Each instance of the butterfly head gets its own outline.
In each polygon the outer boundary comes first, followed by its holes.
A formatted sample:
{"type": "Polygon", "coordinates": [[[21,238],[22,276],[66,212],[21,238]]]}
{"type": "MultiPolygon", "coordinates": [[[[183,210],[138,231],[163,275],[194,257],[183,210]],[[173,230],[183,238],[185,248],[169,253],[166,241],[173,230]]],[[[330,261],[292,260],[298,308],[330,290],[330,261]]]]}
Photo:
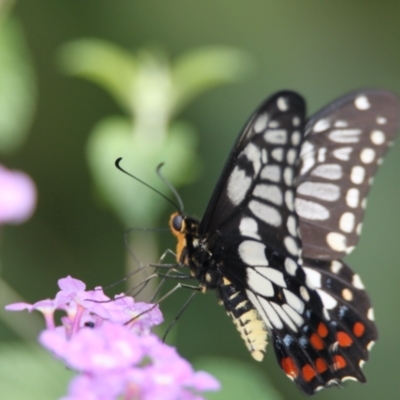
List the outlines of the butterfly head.
{"type": "Polygon", "coordinates": [[[176,257],[178,262],[184,264],[188,265],[187,252],[187,246],[196,247],[195,245],[198,241],[195,239],[198,235],[197,231],[198,227],[198,222],[195,220],[186,216],[179,212],[176,212],[171,215],[169,222],[169,224],[172,234],[177,238],[176,257]]]}

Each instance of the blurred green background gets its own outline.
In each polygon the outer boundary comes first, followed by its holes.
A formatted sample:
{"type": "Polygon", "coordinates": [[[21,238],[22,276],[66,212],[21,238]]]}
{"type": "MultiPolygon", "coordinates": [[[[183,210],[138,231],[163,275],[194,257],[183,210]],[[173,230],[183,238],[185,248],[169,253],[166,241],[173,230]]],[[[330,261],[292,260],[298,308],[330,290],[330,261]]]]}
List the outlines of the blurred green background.
{"type": "MultiPolygon", "coordinates": [[[[26,41],[24,53],[35,77],[37,94],[32,96],[35,111],[24,142],[15,150],[0,155],[0,162],[8,167],[23,170],[34,179],[39,193],[37,209],[32,219],[23,225],[2,227],[0,247],[1,277],[11,288],[30,302],[55,295],[57,279],[69,274],[86,282],[90,287],[111,284],[126,275],[127,251],[123,236],[127,228],[145,225],[133,218],[123,221],[109,208],[97,189],[88,162],[88,142],[94,127],[106,117],[130,114],[119,102],[100,86],[65,73],[67,61],[59,56],[62,46],[77,39],[92,38],[105,40],[135,54],[147,48],[171,61],[195,49],[206,46],[223,46],[242,51],[238,74],[217,85],[177,109],[171,118],[186,122],[184,132],[195,131],[198,136],[191,143],[193,173],[183,180],[192,184],[184,186],[175,175],[186,212],[199,217],[203,213],[223,165],[238,132],[255,107],[267,96],[277,90],[288,89],[299,91],[307,100],[310,114],[345,92],[364,87],[380,87],[400,93],[400,2],[295,0],[270,1],[252,0],[155,1],[102,0],[66,1],[17,1],[9,14],[19,25],[26,41]]],[[[373,301],[380,337],[364,370],[368,380],[366,386],[349,382],[344,390],[334,389],[317,393],[318,399],[400,399],[400,382],[398,376],[400,313],[400,265],[399,258],[400,212],[400,146],[396,145],[388,154],[370,193],[362,238],[355,252],[347,260],[361,276],[373,301]]],[[[197,296],[173,330],[168,341],[177,346],[182,355],[203,368],[211,364],[225,374],[235,364],[228,360],[239,360],[243,381],[235,384],[246,388],[247,397],[261,398],[302,399],[302,395],[280,370],[270,347],[265,361],[260,364],[253,362],[232,323],[216,303],[214,293],[197,296]],[[268,379],[281,397],[261,390],[268,379]],[[224,360],[213,364],[211,359],[224,360]],[[257,383],[249,384],[253,376],[257,383]]],[[[161,203],[152,226],[166,227],[169,214],[173,211],[164,200],[125,176],[123,182],[130,191],[132,205],[144,196],[154,203],[161,203]]],[[[15,377],[3,365],[9,359],[0,355],[0,395],[5,381],[23,383],[36,368],[24,360],[14,365],[15,377]]],[[[173,163],[174,155],[161,153],[147,161],[132,153],[132,158],[142,161],[128,170],[140,177],[154,176],[158,162],[173,163]]],[[[189,294],[183,290],[162,303],[162,309],[168,321],[174,317],[189,294]]],[[[166,234],[152,235],[148,233],[142,244],[150,243],[158,257],[165,248],[174,246],[174,241],[166,234]]],[[[0,340],[3,347],[19,338],[9,324],[0,321],[0,340]]],[[[210,399],[244,398],[237,390],[230,394],[219,393],[210,399]]],[[[27,315],[12,315],[13,323],[23,325],[27,315]]],[[[112,162],[104,157],[103,169],[115,171],[112,162]]],[[[2,302],[15,301],[2,290],[2,302]]],[[[167,193],[165,186],[155,178],[157,188],[167,193]]],[[[7,398],[32,398],[27,390],[27,397],[22,395],[7,398]]],[[[128,165],[129,153],[121,154],[128,165]]],[[[126,290],[122,284],[118,291],[126,290]]]]}

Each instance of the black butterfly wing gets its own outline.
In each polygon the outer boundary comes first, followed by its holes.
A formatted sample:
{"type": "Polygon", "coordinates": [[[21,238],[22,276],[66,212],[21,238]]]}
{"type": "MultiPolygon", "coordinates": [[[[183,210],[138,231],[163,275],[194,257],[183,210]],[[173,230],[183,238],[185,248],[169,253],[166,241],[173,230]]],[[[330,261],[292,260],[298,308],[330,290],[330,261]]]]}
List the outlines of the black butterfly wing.
{"type": "Polygon", "coordinates": [[[222,233],[226,238],[239,228],[242,232],[256,230],[264,242],[269,243],[274,249],[286,252],[289,246],[294,256],[298,256],[299,242],[292,239],[297,237],[296,229],[297,224],[294,212],[294,195],[293,180],[297,172],[298,164],[297,160],[304,128],[305,112],[304,100],[295,92],[283,91],[274,95],[263,103],[250,119],[240,135],[230,155],[199,227],[199,235],[211,238],[216,231],[222,233]],[[255,222],[254,215],[258,218],[257,227],[253,226],[255,222]],[[241,218],[248,215],[248,219],[241,218]]]}
{"type": "Polygon", "coordinates": [[[373,177],[396,133],[399,125],[400,103],[398,96],[384,90],[364,90],[349,94],[335,101],[314,115],[306,124],[305,137],[301,152],[301,167],[297,178],[296,201],[296,208],[300,221],[300,228],[303,244],[303,256],[316,259],[340,259],[350,252],[358,242],[366,203],[366,199],[373,177]]]}

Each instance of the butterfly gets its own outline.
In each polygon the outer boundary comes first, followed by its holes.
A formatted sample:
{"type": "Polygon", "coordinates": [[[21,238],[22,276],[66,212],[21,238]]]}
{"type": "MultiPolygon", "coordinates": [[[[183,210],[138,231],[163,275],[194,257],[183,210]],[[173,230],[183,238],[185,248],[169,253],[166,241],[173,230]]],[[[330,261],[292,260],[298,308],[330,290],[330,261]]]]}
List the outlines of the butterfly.
{"type": "Polygon", "coordinates": [[[353,250],[359,239],[367,195],[375,173],[399,126],[400,102],[396,95],[386,91],[369,89],[350,93],[334,101],[306,121],[306,103],[299,94],[291,91],[280,91],[262,103],[242,130],[230,154],[201,222],[176,211],[170,218],[170,229],[177,239],[176,257],[179,264],[187,266],[198,282],[202,291],[215,290],[254,359],[263,360],[268,340],[272,343],[279,366],[304,393],[310,395],[321,389],[337,385],[348,379],[365,382],[362,366],[369,357],[369,352],[378,335],[371,303],[360,278],[342,259],[353,250]]]}

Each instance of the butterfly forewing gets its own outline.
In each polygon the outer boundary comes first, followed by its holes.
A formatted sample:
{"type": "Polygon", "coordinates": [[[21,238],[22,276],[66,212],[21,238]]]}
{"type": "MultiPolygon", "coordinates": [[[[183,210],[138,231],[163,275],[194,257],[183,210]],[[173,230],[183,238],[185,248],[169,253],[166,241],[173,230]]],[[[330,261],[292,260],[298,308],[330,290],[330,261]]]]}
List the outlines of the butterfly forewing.
{"type": "Polygon", "coordinates": [[[296,209],[300,219],[300,230],[303,241],[303,257],[319,259],[334,259],[341,258],[352,250],[357,243],[361,229],[367,195],[374,175],[396,133],[399,123],[399,100],[397,96],[383,90],[366,90],[349,94],[336,101],[313,116],[306,124],[305,140],[302,146],[300,172],[297,178],[296,209]]]}
{"type": "Polygon", "coordinates": [[[305,114],[305,107],[303,99],[295,93],[287,91],[278,93],[263,103],[248,122],[234,147],[215,190],[199,228],[199,234],[210,238],[216,232],[232,244],[235,239],[232,235],[239,230],[244,237],[246,232],[277,250],[287,251],[289,245],[293,255],[297,256],[299,243],[293,243],[292,237],[298,237],[296,232],[297,222],[294,212],[294,195],[293,180],[297,173],[298,164],[297,160],[303,133],[305,114]]]}

